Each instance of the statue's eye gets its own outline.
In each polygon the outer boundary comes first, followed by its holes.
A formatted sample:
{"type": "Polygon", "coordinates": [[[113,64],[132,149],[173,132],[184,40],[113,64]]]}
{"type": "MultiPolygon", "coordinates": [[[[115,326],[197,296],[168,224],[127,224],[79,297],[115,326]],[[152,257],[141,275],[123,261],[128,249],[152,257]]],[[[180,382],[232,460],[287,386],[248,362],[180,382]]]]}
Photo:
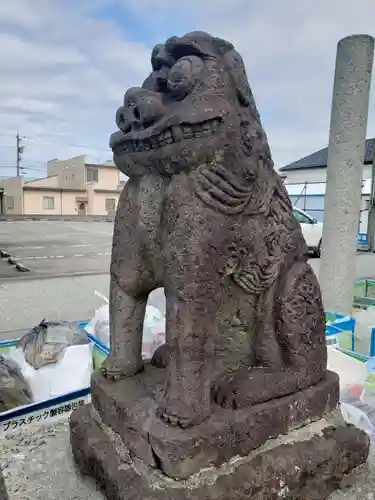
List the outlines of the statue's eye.
{"type": "Polygon", "coordinates": [[[204,67],[204,63],[202,59],[196,56],[185,56],[177,61],[172,67],[169,72],[168,79],[168,88],[175,98],[182,99],[189,93],[195,84],[197,77],[204,67]]]}

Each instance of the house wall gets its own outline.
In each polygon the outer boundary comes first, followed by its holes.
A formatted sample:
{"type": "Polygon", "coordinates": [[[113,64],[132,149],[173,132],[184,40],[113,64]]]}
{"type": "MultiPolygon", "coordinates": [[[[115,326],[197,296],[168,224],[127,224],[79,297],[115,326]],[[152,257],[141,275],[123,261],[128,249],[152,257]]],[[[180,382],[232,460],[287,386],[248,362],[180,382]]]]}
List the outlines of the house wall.
{"type": "Polygon", "coordinates": [[[93,185],[94,189],[107,190],[114,190],[118,189],[120,182],[120,174],[118,170],[114,167],[103,167],[105,166],[86,164],[86,171],[89,169],[94,169],[98,171],[98,182],[90,181],[86,182],[86,185],[93,185]]]}
{"type": "Polygon", "coordinates": [[[86,209],[86,215],[113,215],[112,211],[106,211],[106,199],[115,199],[117,204],[119,193],[120,176],[118,170],[108,162],[104,165],[98,164],[87,164],[85,155],[81,155],[67,160],[59,160],[55,159],[47,162],[47,178],[25,182],[22,176],[1,181],[0,185],[5,191],[4,199],[5,213],[16,215],[70,215],[78,213],[78,203],[77,198],[81,200],[87,200],[86,209]],[[98,182],[87,182],[86,172],[89,167],[97,169],[98,173],[98,182]],[[43,197],[54,197],[54,209],[45,209],[43,203],[43,197]],[[14,205],[12,209],[7,209],[7,195],[13,197],[14,205]],[[97,194],[96,190],[103,191],[97,194]]]}
{"type": "Polygon", "coordinates": [[[295,183],[302,184],[308,182],[326,182],[326,169],[321,168],[319,169],[305,169],[292,171],[282,172],[286,175],[286,179],[284,181],[285,184],[295,183]]]}
{"type": "Polygon", "coordinates": [[[78,205],[77,198],[81,199],[87,197],[86,193],[80,192],[63,192],[62,203],[63,211],[63,215],[68,215],[77,214],[78,210],[78,205]]]}
{"type": "Polygon", "coordinates": [[[54,175],[56,176],[47,177],[42,179],[38,179],[31,181],[25,182],[25,185],[28,186],[49,187],[59,187],[59,182],[58,175],[54,175]]]}
{"type": "Polygon", "coordinates": [[[25,214],[34,215],[72,215],[77,214],[77,198],[84,198],[86,194],[79,191],[75,192],[65,191],[49,191],[45,190],[41,191],[37,190],[33,191],[24,190],[24,198],[25,214]],[[43,200],[44,197],[50,197],[54,198],[54,209],[44,209],[43,200]]]}
{"type": "Polygon", "coordinates": [[[116,168],[112,167],[98,167],[99,172],[98,173],[98,183],[95,183],[95,189],[111,190],[115,190],[118,188],[120,181],[119,176],[119,172],[116,168]]]}
{"type": "Polygon", "coordinates": [[[86,159],[85,155],[79,155],[81,156],[74,157],[67,160],[51,160],[47,162],[47,168],[48,176],[51,177],[57,175],[58,177],[58,186],[64,189],[85,189],[86,183],[86,172],[85,167],[86,163],[86,159]]]}
{"type": "Polygon", "coordinates": [[[9,213],[10,214],[22,215],[24,213],[23,198],[23,188],[24,180],[23,176],[13,177],[15,178],[6,179],[0,182],[0,187],[4,188],[4,202],[5,214],[9,213]],[[8,204],[11,197],[13,200],[13,208],[8,208],[8,204]]]}
{"type": "Polygon", "coordinates": [[[120,193],[113,193],[107,192],[109,193],[94,193],[93,200],[93,204],[92,208],[93,212],[92,215],[112,215],[112,213],[106,210],[106,199],[115,199],[115,210],[116,210],[120,193]]]}
{"type": "Polygon", "coordinates": [[[24,190],[24,206],[25,214],[32,215],[57,215],[61,214],[61,193],[56,191],[38,190],[32,191],[24,190]],[[54,208],[46,210],[44,208],[43,201],[44,197],[50,197],[54,198],[54,208]]]}
{"type": "MultiPolygon", "coordinates": [[[[322,182],[326,182],[326,168],[318,168],[316,169],[303,169],[292,171],[281,172],[282,175],[286,175],[285,184],[298,183],[322,182]]],[[[363,168],[363,179],[367,179],[371,177],[371,173],[372,165],[365,165],[363,168]]]]}

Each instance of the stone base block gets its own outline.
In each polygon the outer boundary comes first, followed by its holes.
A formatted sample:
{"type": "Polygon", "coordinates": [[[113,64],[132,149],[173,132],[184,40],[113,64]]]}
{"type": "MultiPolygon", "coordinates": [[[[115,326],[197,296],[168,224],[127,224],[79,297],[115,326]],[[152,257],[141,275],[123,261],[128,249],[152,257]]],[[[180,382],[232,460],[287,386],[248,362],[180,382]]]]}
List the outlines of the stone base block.
{"type": "Polygon", "coordinates": [[[5,484],[4,477],[1,468],[0,469],[0,500],[8,500],[8,496],[7,491],[5,484]]]}
{"type": "Polygon", "coordinates": [[[281,499],[298,500],[326,500],[334,490],[339,488],[344,477],[352,470],[366,461],[369,451],[370,439],[365,433],[352,426],[343,425],[331,426],[328,419],[323,419],[291,432],[287,435],[271,440],[245,457],[236,457],[219,467],[206,468],[184,480],[176,480],[166,476],[162,472],[147,465],[144,461],[131,457],[120,436],[105,425],[96,411],[90,404],[74,411],[71,418],[71,444],[76,463],[81,472],[93,476],[109,500],[269,500],[281,499]]]}
{"type": "Polygon", "coordinates": [[[321,418],[324,414],[332,412],[337,406],[339,399],[339,379],[335,373],[328,372],[325,378],[315,386],[288,396],[239,410],[228,410],[214,404],[212,416],[202,424],[186,429],[167,425],[155,415],[158,399],[163,387],[165,374],[163,370],[147,365],[145,371],[134,377],[113,382],[106,379],[99,373],[94,374],[92,380],[92,402],[104,422],[121,436],[122,440],[132,457],[140,459],[148,465],[160,469],[167,475],[175,479],[184,479],[197,472],[202,468],[212,465],[217,467],[226,462],[236,455],[245,456],[268,440],[310,422],[321,418]]]}

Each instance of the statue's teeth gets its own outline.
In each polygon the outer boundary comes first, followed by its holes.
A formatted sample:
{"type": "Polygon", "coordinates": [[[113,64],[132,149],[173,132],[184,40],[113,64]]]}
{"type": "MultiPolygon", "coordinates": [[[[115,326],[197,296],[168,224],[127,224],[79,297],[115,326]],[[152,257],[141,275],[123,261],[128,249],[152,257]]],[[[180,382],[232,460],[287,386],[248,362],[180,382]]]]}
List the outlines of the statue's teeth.
{"type": "Polygon", "coordinates": [[[192,128],[188,126],[184,126],[183,129],[184,137],[193,137],[193,132],[192,128]]]}
{"type": "Polygon", "coordinates": [[[183,138],[183,132],[179,126],[175,126],[173,127],[172,128],[172,133],[174,141],[178,142],[179,141],[183,138]]]}
{"type": "Polygon", "coordinates": [[[145,140],[129,140],[124,143],[121,150],[126,153],[148,151],[159,148],[168,144],[180,141],[184,138],[190,139],[191,138],[197,138],[206,137],[212,135],[221,124],[221,119],[214,119],[200,124],[174,126],[161,133],[158,135],[145,140]]]}

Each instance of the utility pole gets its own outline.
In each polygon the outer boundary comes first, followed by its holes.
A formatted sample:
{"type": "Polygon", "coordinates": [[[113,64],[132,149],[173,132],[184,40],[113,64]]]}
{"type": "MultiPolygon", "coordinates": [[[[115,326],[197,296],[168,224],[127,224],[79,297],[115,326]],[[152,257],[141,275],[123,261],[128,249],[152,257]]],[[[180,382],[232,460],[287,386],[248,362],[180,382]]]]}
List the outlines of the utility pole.
{"type": "Polygon", "coordinates": [[[21,146],[21,138],[19,134],[19,132],[18,131],[16,137],[17,157],[16,165],[17,171],[17,177],[21,176],[20,175],[21,167],[20,168],[21,156],[22,155],[24,148],[24,146],[21,146]]]}

